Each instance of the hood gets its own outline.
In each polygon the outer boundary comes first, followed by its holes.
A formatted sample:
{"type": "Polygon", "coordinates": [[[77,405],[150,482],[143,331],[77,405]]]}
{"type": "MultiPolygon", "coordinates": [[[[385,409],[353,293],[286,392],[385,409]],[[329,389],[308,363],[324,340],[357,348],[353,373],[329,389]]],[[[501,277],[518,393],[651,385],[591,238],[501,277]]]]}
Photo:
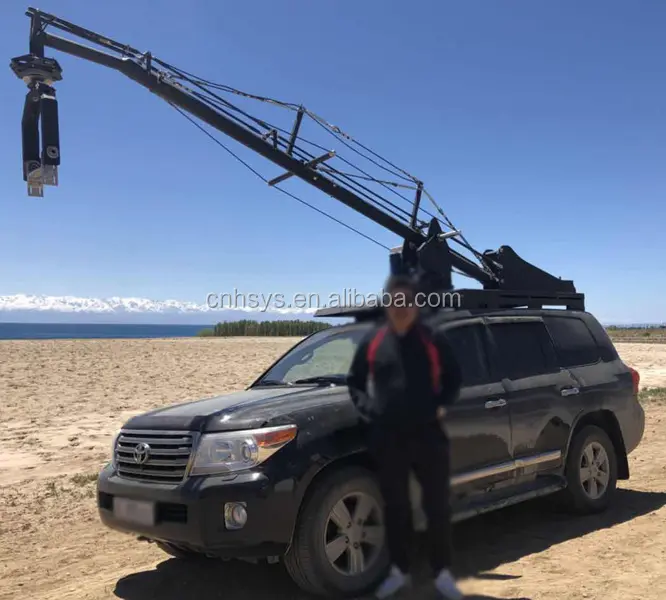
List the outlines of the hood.
{"type": "Polygon", "coordinates": [[[310,420],[322,410],[330,410],[331,405],[338,405],[336,412],[349,413],[349,418],[353,419],[354,410],[346,387],[287,386],[283,387],[259,387],[233,393],[158,409],[133,417],[123,427],[129,429],[184,430],[205,432],[237,430],[301,422],[310,420]]]}

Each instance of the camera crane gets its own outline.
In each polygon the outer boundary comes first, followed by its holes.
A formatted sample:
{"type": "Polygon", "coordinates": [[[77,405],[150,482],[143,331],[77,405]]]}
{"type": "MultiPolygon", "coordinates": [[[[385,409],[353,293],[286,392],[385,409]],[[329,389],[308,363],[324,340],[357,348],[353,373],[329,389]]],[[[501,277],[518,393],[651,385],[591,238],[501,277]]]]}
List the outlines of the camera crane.
{"type": "MultiPolygon", "coordinates": [[[[418,273],[427,291],[451,291],[453,271],[471,278],[482,284],[482,289],[461,290],[465,308],[494,308],[562,306],[584,311],[584,295],[577,292],[572,281],[558,278],[523,260],[507,245],[493,251],[477,252],[452,224],[419,179],[393,164],[303,106],[248,93],[195,76],[156,57],[34,8],[29,8],[26,13],[30,20],[29,53],[12,59],[10,65],[15,74],[28,85],[22,120],[23,175],[30,196],[43,196],[43,186],[57,186],[61,158],[59,136],[58,107],[54,85],[62,79],[62,70],[56,59],[45,57],[46,47],[116,70],[163,99],[271,186],[356,232],[360,232],[309,204],[278,185],[295,176],[404,239],[402,247],[389,249],[391,271],[418,273]],[[252,150],[283,169],[283,173],[271,179],[265,178],[212,135],[201,123],[206,124],[252,150]],[[294,119],[290,130],[274,125],[231,102],[228,97],[265,104],[292,112],[294,119]],[[337,151],[304,138],[301,131],[306,121],[314,123],[333,137],[339,145],[354,153],[356,162],[350,161],[337,151]],[[56,29],[87,43],[52,34],[47,29],[56,29]],[[422,208],[424,198],[431,202],[437,215],[422,208]],[[454,243],[472,257],[451,248],[454,243]],[[357,163],[360,157],[368,167],[360,168],[357,163]],[[413,193],[412,199],[405,196],[405,189],[413,193]]],[[[361,316],[358,308],[321,310],[319,314],[361,316]]]]}

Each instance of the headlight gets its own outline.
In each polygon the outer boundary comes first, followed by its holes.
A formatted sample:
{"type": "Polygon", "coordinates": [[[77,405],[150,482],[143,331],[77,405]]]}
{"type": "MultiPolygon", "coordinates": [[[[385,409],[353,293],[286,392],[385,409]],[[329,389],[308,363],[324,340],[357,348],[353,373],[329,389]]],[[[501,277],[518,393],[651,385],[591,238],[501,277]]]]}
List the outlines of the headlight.
{"type": "Polygon", "coordinates": [[[242,431],[205,434],[201,437],[190,475],[215,474],[222,474],[240,471],[254,467],[262,463],[296,437],[297,431],[296,425],[282,426],[242,431]]]}

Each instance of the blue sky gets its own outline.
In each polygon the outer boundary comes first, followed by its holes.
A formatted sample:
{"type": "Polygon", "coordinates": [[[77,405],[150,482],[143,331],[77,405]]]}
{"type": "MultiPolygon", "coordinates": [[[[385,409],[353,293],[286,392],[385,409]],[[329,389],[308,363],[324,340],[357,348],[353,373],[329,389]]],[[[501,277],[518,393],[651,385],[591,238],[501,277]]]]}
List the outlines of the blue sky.
{"type": "MultiPolygon", "coordinates": [[[[224,84],[295,102],[301,102],[425,181],[456,225],[481,250],[509,244],[526,259],[562,277],[572,278],[588,298],[588,307],[607,322],[666,321],[666,218],[666,37],[666,3],[659,0],[448,2],[338,1],[133,1],[96,2],[42,0],[39,8],[154,54],[178,66],[224,84]]],[[[25,89],[7,67],[0,75],[0,255],[0,294],[165,297],[202,302],[208,292],[335,292],[347,287],[367,292],[379,290],[387,268],[386,252],[264,185],[155,96],[110,70],[53,52],[64,68],[64,80],[58,84],[63,162],[60,188],[47,188],[45,199],[28,198],[20,174],[20,117],[25,89]]],[[[0,47],[6,59],[28,51],[26,3],[6,0],[0,6],[0,47]]],[[[314,190],[295,187],[303,198],[391,246],[399,241],[391,234],[314,190]]],[[[279,170],[230,141],[231,146],[271,178],[279,170]]]]}

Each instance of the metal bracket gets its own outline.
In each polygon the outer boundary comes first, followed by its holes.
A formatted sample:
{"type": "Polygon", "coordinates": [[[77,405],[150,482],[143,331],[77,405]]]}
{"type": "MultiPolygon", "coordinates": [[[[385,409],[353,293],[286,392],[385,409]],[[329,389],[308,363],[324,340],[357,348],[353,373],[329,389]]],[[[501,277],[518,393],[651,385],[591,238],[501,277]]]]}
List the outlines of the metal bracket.
{"type": "Polygon", "coordinates": [[[45,185],[56,186],[58,185],[58,171],[57,166],[49,165],[42,165],[28,172],[27,177],[27,182],[28,196],[33,197],[44,197],[43,189],[45,185]]]}
{"type": "Polygon", "coordinates": [[[262,139],[267,140],[270,138],[272,139],[273,146],[276,150],[278,147],[278,135],[276,130],[275,129],[271,129],[266,133],[262,136],[262,139]]]}
{"type": "Polygon", "coordinates": [[[29,54],[13,58],[10,62],[10,67],[17,77],[23,80],[28,86],[32,86],[37,82],[43,82],[50,85],[57,81],[62,80],[62,69],[56,59],[39,57],[33,54],[29,54]]]}
{"type": "Polygon", "coordinates": [[[419,210],[423,189],[423,182],[419,181],[417,187],[412,213],[410,221],[410,227],[417,228],[419,210]]]}
{"type": "MultiPolygon", "coordinates": [[[[438,240],[445,240],[453,238],[461,235],[463,233],[459,230],[452,230],[447,232],[436,235],[438,240]]],[[[390,248],[390,253],[397,253],[402,252],[403,246],[401,245],[390,248]]]]}
{"type": "Polygon", "coordinates": [[[301,123],[304,115],[304,111],[303,107],[300,107],[297,114],[291,134],[290,138],[286,152],[291,156],[293,151],[294,146],[297,138],[301,123]]]}
{"type": "Polygon", "coordinates": [[[443,233],[442,233],[437,236],[439,240],[445,240],[453,238],[461,235],[463,233],[459,230],[453,230],[443,233]]]}
{"type": "Polygon", "coordinates": [[[27,184],[28,196],[33,197],[43,197],[43,187],[41,175],[41,167],[37,167],[37,168],[30,172],[27,177],[27,184]]]}
{"type": "MultiPolygon", "coordinates": [[[[330,150],[329,152],[304,164],[303,166],[308,168],[312,168],[334,157],[336,152],[330,150]]],[[[291,172],[287,172],[267,182],[269,186],[274,186],[286,180],[295,174],[291,172]]]]}

